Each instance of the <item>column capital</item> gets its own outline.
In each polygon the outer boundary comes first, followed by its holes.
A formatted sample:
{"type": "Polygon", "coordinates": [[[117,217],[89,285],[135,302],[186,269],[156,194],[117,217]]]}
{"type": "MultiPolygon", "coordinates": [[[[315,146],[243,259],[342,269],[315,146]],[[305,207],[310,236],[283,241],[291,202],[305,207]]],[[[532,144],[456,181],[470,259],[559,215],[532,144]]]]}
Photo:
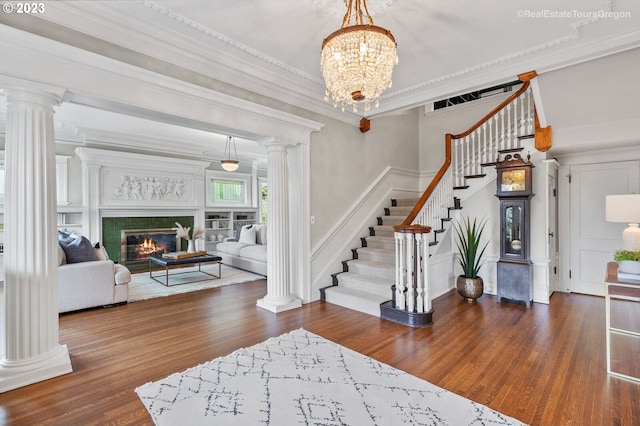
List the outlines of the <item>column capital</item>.
{"type": "Polygon", "coordinates": [[[64,91],[60,90],[44,90],[37,88],[15,87],[6,87],[2,89],[2,93],[6,95],[8,105],[15,104],[32,104],[41,107],[55,107],[62,103],[64,91]]]}

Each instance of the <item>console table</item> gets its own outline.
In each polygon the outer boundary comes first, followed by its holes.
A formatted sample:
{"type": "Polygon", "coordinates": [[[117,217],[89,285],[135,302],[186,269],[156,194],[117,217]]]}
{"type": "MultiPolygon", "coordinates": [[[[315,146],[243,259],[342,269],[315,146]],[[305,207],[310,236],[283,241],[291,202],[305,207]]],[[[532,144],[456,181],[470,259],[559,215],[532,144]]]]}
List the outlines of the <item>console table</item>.
{"type": "Polygon", "coordinates": [[[200,279],[187,281],[175,284],[174,285],[190,283],[207,280],[208,277],[221,278],[221,265],[222,257],[209,254],[200,256],[178,259],[163,258],[158,256],[149,256],[149,270],[150,278],[166,286],[170,286],[168,277],[182,274],[195,273],[205,274],[207,277],[200,279]],[[170,275],[169,272],[170,267],[181,265],[195,265],[199,266],[197,271],[190,271],[175,273],[170,275]],[[211,274],[202,270],[200,266],[204,263],[218,263],[218,275],[211,274]],[[165,278],[164,282],[153,276],[153,264],[162,266],[165,270],[165,278]]]}
{"type": "MultiPolygon", "coordinates": [[[[609,262],[607,265],[605,283],[606,344],[607,366],[607,372],[612,375],[635,381],[640,381],[640,374],[630,372],[627,374],[612,370],[611,362],[611,339],[612,335],[616,335],[631,339],[638,339],[640,343],[640,329],[637,324],[640,323],[637,319],[627,326],[623,325],[616,327],[612,326],[611,315],[611,304],[612,300],[620,300],[635,303],[640,307],[640,281],[630,280],[618,280],[618,264],[615,262],[609,262]],[[631,327],[634,323],[636,325],[635,329],[631,327]]],[[[639,363],[637,353],[627,357],[639,363]]],[[[640,370],[636,364],[629,369],[636,372],[640,370]]],[[[639,312],[639,308],[630,313],[626,316],[633,316],[633,312],[639,312]]],[[[622,359],[622,354],[617,356],[622,359]]]]}

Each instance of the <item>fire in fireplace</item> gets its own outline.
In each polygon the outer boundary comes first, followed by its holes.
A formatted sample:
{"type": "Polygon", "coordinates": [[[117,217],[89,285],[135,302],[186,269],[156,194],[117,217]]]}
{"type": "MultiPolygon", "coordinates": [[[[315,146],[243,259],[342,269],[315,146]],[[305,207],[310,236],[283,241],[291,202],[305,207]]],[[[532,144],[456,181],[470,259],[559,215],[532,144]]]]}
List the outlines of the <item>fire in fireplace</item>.
{"type": "Polygon", "coordinates": [[[149,257],[155,254],[159,254],[177,251],[178,243],[178,239],[175,231],[170,228],[163,228],[160,229],[121,230],[121,264],[128,264],[148,262],[149,257]]]}

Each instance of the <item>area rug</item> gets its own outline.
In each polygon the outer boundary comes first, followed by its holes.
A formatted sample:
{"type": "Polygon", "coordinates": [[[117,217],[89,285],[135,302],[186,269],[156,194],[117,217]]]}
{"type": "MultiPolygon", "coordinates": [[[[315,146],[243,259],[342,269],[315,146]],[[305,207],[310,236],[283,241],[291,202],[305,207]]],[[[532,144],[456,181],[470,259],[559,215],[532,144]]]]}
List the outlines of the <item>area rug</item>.
{"type": "MultiPolygon", "coordinates": [[[[170,286],[166,286],[150,278],[149,272],[134,273],[128,287],[128,302],[132,302],[154,298],[167,296],[200,290],[253,281],[266,278],[263,276],[228,266],[222,264],[221,275],[222,278],[218,279],[197,272],[197,267],[182,268],[170,271],[170,286]],[[172,275],[179,271],[180,275],[172,275]],[[196,281],[204,278],[208,279],[201,281],[196,281]]],[[[202,270],[218,276],[218,264],[206,264],[202,266],[202,270]]],[[[160,270],[156,270],[152,275],[164,282],[164,271],[160,270]]]]}
{"type": "Polygon", "coordinates": [[[136,390],[156,425],[328,425],[381,425],[523,425],[519,421],[339,345],[303,329],[299,329],[248,348],[238,350],[230,354],[158,381],[139,386],[136,390]]]}

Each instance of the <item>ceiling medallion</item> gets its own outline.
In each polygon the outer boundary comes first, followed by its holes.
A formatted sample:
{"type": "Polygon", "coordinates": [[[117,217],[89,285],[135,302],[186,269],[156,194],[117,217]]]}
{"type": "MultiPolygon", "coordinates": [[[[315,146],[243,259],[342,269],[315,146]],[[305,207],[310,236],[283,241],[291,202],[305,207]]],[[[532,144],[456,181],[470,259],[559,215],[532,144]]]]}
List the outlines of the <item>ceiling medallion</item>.
{"type": "Polygon", "coordinates": [[[347,8],[341,28],[327,36],[322,43],[321,66],[326,86],[325,101],[329,102],[332,97],[334,107],[340,105],[343,112],[346,105],[352,105],[354,113],[358,111],[358,104],[363,102],[365,111],[369,111],[371,102],[378,107],[380,94],[391,86],[393,68],[398,62],[395,39],[389,30],[374,25],[373,20],[367,8],[366,0],[344,0],[347,8]]]}
{"type": "MultiPolygon", "coordinates": [[[[310,0],[315,5],[317,10],[321,12],[321,14],[331,16],[342,18],[344,15],[344,9],[348,4],[348,0],[343,0],[342,2],[335,0],[310,0]]],[[[398,0],[369,0],[368,8],[373,18],[380,14],[386,9],[396,2],[398,0]]]]}

